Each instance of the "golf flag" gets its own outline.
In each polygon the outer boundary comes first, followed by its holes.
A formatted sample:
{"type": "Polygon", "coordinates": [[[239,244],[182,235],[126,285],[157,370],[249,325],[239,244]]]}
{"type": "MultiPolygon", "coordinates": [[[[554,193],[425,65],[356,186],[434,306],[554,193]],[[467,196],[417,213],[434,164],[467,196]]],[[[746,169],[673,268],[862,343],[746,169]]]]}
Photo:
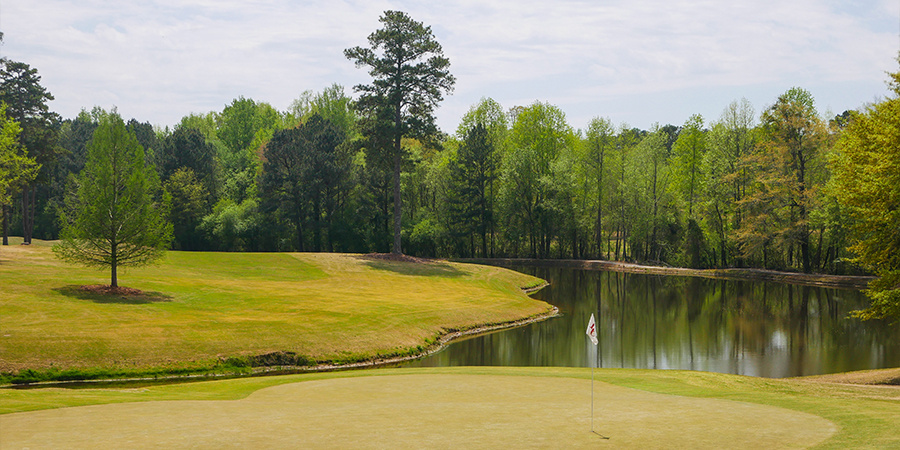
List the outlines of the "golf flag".
{"type": "Polygon", "coordinates": [[[592,312],[587,328],[586,333],[589,337],[591,341],[595,346],[598,345],[597,330],[594,315],[592,312]]]}

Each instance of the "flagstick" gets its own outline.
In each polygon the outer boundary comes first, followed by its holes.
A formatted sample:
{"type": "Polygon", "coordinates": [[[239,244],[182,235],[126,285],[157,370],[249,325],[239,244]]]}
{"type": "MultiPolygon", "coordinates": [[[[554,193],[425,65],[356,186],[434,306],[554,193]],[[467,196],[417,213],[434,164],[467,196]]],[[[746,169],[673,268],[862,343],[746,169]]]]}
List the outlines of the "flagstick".
{"type": "MultiPolygon", "coordinates": [[[[597,345],[595,345],[595,352],[596,362],[595,367],[600,368],[601,354],[602,351],[600,339],[602,338],[601,328],[601,324],[600,319],[602,318],[601,314],[600,303],[601,299],[599,297],[598,300],[597,315],[598,321],[597,319],[596,327],[597,345]]],[[[592,373],[592,398],[593,396],[593,371],[592,373]]],[[[592,415],[593,413],[593,403],[592,405],[592,415]]],[[[592,430],[593,428],[593,419],[592,421],[592,430]]]]}
{"type": "MultiPolygon", "coordinates": [[[[592,312],[586,332],[589,337],[591,342],[595,346],[596,358],[599,366],[600,349],[598,336],[599,336],[597,324],[594,319],[594,315],[592,312]]],[[[604,439],[609,439],[594,431],[594,421],[593,417],[594,413],[594,365],[591,365],[591,414],[590,418],[591,424],[591,432],[599,435],[604,439]]]]}

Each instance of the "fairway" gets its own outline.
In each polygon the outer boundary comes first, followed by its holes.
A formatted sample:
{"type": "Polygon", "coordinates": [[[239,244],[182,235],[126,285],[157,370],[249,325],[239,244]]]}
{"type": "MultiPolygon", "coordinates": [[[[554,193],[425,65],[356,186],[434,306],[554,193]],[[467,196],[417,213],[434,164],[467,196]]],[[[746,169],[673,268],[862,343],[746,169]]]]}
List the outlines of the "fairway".
{"type": "Polygon", "coordinates": [[[539,286],[543,280],[501,268],[437,261],[418,263],[379,260],[365,255],[298,253],[232,253],[168,252],[161,265],[129,270],[119,275],[121,285],[142,290],[147,295],[127,298],[81,291],[80,286],[109,283],[108,272],[68,265],[54,258],[48,242],[36,241],[32,246],[14,245],[0,249],[0,317],[4,317],[0,347],[0,372],[13,372],[29,369],[99,369],[128,374],[183,368],[200,372],[228,358],[246,358],[278,352],[291,352],[311,364],[326,362],[342,363],[419,353],[446,333],[492,324],[502,324],[551,313],[551,305],[528,297],[521,288],[539,286]]]}
{"type": "Polygon", "coordinates": [[[798,448],[816,445],[834,434],[838,426],[818,416],[781,408],[727,400],[694,398],[648,392],[595,382],[595,430],[609,440],[590,431],[590,380],[572,378],[425,373],[312,380],[260,389],[242,400],[204,401],[160,401],[90,406],[1,415],[2,448],[115,448],[172,447],[379,448],[512,448],[516,447],[615,448],[798,448]]]}

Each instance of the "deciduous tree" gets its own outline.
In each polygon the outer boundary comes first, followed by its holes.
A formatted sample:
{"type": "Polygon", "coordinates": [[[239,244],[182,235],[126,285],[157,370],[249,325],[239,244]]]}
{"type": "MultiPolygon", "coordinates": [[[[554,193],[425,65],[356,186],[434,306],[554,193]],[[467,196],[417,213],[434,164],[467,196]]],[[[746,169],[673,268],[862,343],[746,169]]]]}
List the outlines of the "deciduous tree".
{"type": "Polygon", "coordinates": [[[741,228],[742,220],[740,205],[750,184],[748,167],[743,164],[755,145],[754,114],[752,106],[746,99],[730,103],[725,109],[718,122],[711,127],[708,142],[708,150],[704,163],[708,171],[708,182],[706,186],[706,215],[716,231],[721,263],[722,267],[728,265],[730,259],[741,265],[740,256],[735,254],[736,244],[733,240],[733,233],[741,228]]]}
{"type": "Polygon", "coordinates": [[[900,72],[891,73],[893,97],[870,106],[860,114],[854,114],[837,143],[837,150],[830,162],[833,175],[829,189],[849,214],[854,243],[850,247],[857,255],[857,262],[875,272],[881,278],[870,286],[869,295],[872,300],[871,307],[856,314],[863,319],[885,318],[900,319],[900,72]]]}
{"type": "Polygon", "coordinates": [[[532,257],[548,257],[555,227],[560,219],[551,215],[551,206],[554,189],[553,164],[564,150],[571,150],[575,143],[575,136],[561,109],[549,104],[536,102],[517,114],[510,135],[510,149],[504,162],[503,174],[504,206],[508,220],[511,224],[520,224],[528,241],[529,251],[532,257]]]}
{"type": "Polygon", "coordinates": [[[688,215],[689,219],[694,219],[694,206],[701,192],[705,177],[703,163],[705,154],[707,149],[705,133],[703,129],[704,121],[701,115],[695,114],[688,119],[681,129],[672,149],[672,164],[673,186],[683,202],[687,204],[688,215]]]}
{"type": "Polygon", "coordinates": [[[584,164],[587,171],[586,175],[596,194],[596,220],[594,226],[594,239],[598,254],[602,259],[603,221],[605,183],[604,176],[609,170],[608,158],[615,147],[615,129],[608,118],[593,118],[589,124],[585,138],[584,164]]]}
{"type": "MultiPolygon", "coordinates": [[[[804,272],[811,272],[809,215],[817,186],[813,181],[812,172],[825,137],[824,125],[815,108],[813,97],[808,91],[800,88],[792,88],[780,96],[774,105],[767,109],[762,115],[762,125],[766,141],[764,145],[782,161],[783,172],[786,176],[790,211],[789,228],[782,233],[787,239],[788,246],[797,243],[800,248],[801,263],[804,272]]],[[[792,250],[788,248],[789,260],[792,250]]]]}
{"type": "Polygon", "coordinates": [[[146,162],[144,152],[133,132],[127,129],[121,117],[114,111],[102,115],[88,150],[88,159],[78,179],[78,190],[74,202],[60,218],[63,225],[60,243],[53,247],[53,251],[64,260],[89,266],[108,267],[111,273],[110,286],[118,287],[117,269],[121,266],[139,266],[149,264],[159,259],[172,238],[172,225],[166,221],[166,203],[159,198],[159,182],[154,167],[146,162]]]}

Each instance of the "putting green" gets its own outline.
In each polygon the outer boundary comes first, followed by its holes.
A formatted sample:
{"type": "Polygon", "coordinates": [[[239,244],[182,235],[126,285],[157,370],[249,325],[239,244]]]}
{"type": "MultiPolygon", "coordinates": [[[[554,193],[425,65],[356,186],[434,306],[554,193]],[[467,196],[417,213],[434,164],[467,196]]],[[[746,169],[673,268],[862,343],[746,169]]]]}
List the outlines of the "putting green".
{"type": "Polygon", "coordinates": [[[594,434],[590,430],[590,380],[552,377],[434,374],[419,374],[313,380],[262,389],[239,401],[163,401],[89,406],[0,415],[0,448],[274,447],[279,448],[461,447],[470,448],[544,447],[675,448],[798,448],[816,445],[837,432],[837,425],[820,417],[787,409],[719,399],[704,399],[652,393],[594,382],[594,434]]]}

